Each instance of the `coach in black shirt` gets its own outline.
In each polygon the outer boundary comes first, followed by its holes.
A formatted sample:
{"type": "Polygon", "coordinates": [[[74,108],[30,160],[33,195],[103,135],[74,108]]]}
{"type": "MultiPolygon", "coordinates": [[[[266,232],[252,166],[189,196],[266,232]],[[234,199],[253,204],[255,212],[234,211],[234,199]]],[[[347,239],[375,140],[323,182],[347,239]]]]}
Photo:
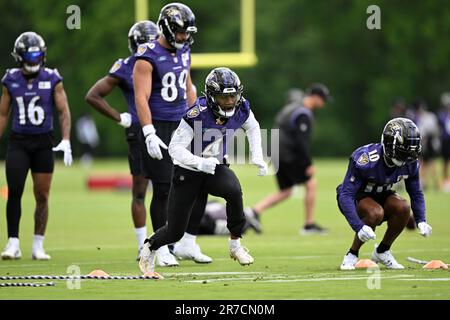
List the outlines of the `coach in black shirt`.
{"type": "Polygon", "coordinates": [[[292,195],[293,186],[300,184],[304,184],[306,189],[305,196],[305,213],[306,215],[304,227],[300,230],[300,234],[321,233],[327,231],[315,223],[314,218],[314,211],[316,195],[316,181],[313,176],[315,171],[312,161],[311,150],[311,139],[314,122],[313,111],[324,107],[331,98],[328,88],[324,84],[317,83],[311,85],[306,91],[304,95],[300,96],[298,92],[291,91],[290,94],[291,99],[288,103],[277,115],[276,120],[276,124],[279,129],[280,138],[279,143],[279,167],[276,174],[279,191],[266,197],[252,208],[254,214],[257,216],[265,210],[286,199],[292,195]]]}

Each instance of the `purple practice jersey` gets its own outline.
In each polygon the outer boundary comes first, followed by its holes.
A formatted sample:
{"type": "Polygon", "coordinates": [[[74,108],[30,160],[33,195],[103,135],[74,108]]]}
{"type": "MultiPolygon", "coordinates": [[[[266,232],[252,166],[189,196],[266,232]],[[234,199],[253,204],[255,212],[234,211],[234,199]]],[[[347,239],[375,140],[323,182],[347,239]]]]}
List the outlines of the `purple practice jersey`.
{"type": "Polygon", "coordinates": [[[249,102],[243,98],[240,107],[236,110],[234,115],[225,122],[222,123],[214,114],[211,108],[207,107],[207,102],[205,97],[201,95],[197,100],[192,108],[190,108],[183,118],[194,130],[194,138],[191,144],[191,152],[195,155],[203,157],[217,157],[220,161],[227,153],[227,144],[233,137],[238,129],[240,129],[249,117],[251,112],[249,102]],[[201,138],[199,135],[201,131],[201,138]]]}
{"type": "Polygon", "coordinates": [[[12,69],[8,69],[2,79],[2,83],[7,89],[11,98],[12,116],[12,131],[16,133],[25,134],[40,134],[49,132],[53,130],[54,91],[55,86],[63,79],[56,69],[41,68],[37,76],[28,81],[18,67],[12,69]]]}
{"type": "Polygon", "coordinates": [[[442,139],[446,140],[450,140],[450,111],[442,111],[438,114],[438,118],[441,129],[442,139]]]}
{"type": "Polygon", "coordinates": [[[123,94],[128,106],[128,113],[130,113],[132,117],[132,124],[139,123],[134,97],[133,74],[133,70],[136,59],[133,55],[125,59],[120,59],[116,61],[109,71],[109,76],[116,78],[120,81],[119,86],[123,94]]]}
{"type": "Polygon", "coordinates": [[[161,46],[158,41],[153,41],[139,46],[135,55],[135,59],[143,59],[149,62],[153,66],[152,79],[152,88],[149,103],[153,119],[167,121],[180,121],[186,112],[187,108],[187,102],[186,83],[190,68],[190,48],[187,43],[183,48],[172,53],[167,49],[161,46]]]}
{"type": "Polygon", "coordinates": [[[400,167],[395,166],[391,168],[387,166],[384,160],[382,144],[378,143],[363,146],[354,151],[350,158],[348,169],[342,184],[337,187],[337,197],[340,209],[355,232],[357,232],[364,226],[364,222],[358,217],[356,206],[356,197],[357,193],[375,194],[384,192],[391,189],[394,183],[404,180],[406,188],[411,200],[411,205],[416,223],[425,222],[425,203],[419,179],[419,163],[417,160],[400,167]]]}

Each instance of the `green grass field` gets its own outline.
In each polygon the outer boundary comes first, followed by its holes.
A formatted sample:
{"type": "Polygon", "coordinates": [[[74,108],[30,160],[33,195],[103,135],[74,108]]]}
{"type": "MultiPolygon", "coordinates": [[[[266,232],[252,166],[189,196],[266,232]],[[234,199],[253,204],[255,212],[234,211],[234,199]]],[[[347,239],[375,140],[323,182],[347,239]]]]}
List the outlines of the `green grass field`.
{"type": "MultiPolygon", "coordinates": [[[[416,232],[404,231],[392,248],[397,260],[407,268],[401,271],[380,270],[380,289],[369,289],[367,283],[374,283],[375,274],[362,270],[342,272],[338,268],[351,243],[353,233],[336,206],[335,188],[345,174],[346,160],[320,160],[316,162],[319,186],[317,209],[317,221],[330,229],[329,235],[300,236],[298,232],[303,220],[302,188],[298,189],[293,198],[266,212],[262,218],[265,233],[258,235],[250,231],[243,239],[243,244],[249,248],[256,261],[252,266],[243,267],[228,257],[227,237],[201,236],[198,241],[204,252],[213,257],[214,261],[211,265],[199,265],[189,261],[182,261],[179,268],[161,268],[156,270],[165,276],[165,280],[82,280],[80,289],[69,290],[65,281],[56,281],[55,287],[29,288],[0,288],[0,299],[373,299],[450,299],[450,272],[445,270],[424,270],[419,266],[405,260],[409,256],[424,260],[439,259],[450,263],[450,195],[436,191],[426,192],[428,220],[433,227],[433,237],[423,238],[416,232]]],[[[87,171],[76,164],[68,169],[57,163],[50,198],[50,214],[45,247],[53,259],[47,262],[31,260],[34,201],[29,177],[22,203],[23,211],[20,232],[23,257],[20,261],[0,261],[0,275],[67,275],[67,268],[72,265],[79,266],[83,275],[100,268],[111,275],[139,275],[139,269],[135,258],[137,250],[130,211],[130,191],[98,192],[86,190],[86,179],[89,173],[128,173],[127,162],[123,161],[98,161],[87,171]]],[[[256,176],[256,168],[234,166],[243,187],[245,205],[251,205],[276,188],[273,176],[262,178],[256,176]]],[[[0,199],[0,233],[3,247],[6,242],[5,199],[0,199]]],[[[362,248],[360,258],[368,258],[373,249],[373,240],[362,248]]],[[[4,167],[2,163],[0,185],[5,186],[4,167]]],[[[380,240],[386,226],[382,225],[376,232],[380,240]]],[[[46,282],[43,280],[23,280],[22,282],[46,282]]],[[[151,194],[145,199],[148,207],[151,194]]]]}

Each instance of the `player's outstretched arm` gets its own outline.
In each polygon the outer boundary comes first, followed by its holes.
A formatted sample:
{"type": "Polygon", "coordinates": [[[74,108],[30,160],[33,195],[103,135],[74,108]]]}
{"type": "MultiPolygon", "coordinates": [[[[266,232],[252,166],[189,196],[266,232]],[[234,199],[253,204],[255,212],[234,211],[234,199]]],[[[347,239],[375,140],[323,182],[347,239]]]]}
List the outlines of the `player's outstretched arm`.
{"type": "MultiPolygon", "coordinates": [[[[89,104],[95,109],[102,114],[111,119],[119,123],[121,122],[121,114],[107,102],[104,98],[111,93],[114,88],[120,83],[119,79],[109,76],[105,76],[99,80],[90,88],[85,97],[85,101],[89,104]]],[[[131,125],[131,115],[130,118],[130,124],[127,126],[131,125]]]]}
{"type": "Polygon", "coordinates": [[[60,82],[55,86],[54,93],[54,100],[56,108],[59,113],[59,121],[60,123],[62,140],[52,151],[64,151],[64,164],[69,167],[72,163],[72,154],[70,140],[71,120],[71,116],[66,93],[63,86],[62,82],[60,82]]]}
{"type": "Polygon", "coordinates": [[[263,176],[267,175],[268,171],[268,167],[263,158],[263,155],[261,143],[261,135],[259,122],[256,119],[252,111],[250,111],[249,117],[246,121],[242,126],[246,133],[250,148],[252,162],[259,168],[258,176],[263,176]]]}
{"type": "Polygon", "coordinates": [[[4,86],[3,85],[2,91],[2,95],[0,99],[0,138],[1,138],[7,125],[8,120],[10,111],[10,105],[11,99],[8,91],[6,87],[4,86]]]}

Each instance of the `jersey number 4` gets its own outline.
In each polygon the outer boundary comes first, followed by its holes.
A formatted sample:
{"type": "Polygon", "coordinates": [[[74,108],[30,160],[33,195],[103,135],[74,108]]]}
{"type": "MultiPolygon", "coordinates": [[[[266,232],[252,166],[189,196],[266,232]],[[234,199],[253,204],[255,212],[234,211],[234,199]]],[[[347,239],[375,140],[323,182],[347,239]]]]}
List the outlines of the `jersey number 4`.
{"type": "Polygon", "coordinates": [[[184,89],[184,99],[188,98],[187,97],[186,92],[187,70],[183,70],[180,74],[178,80],[178,86],[177,88],[177,83],[176,74],[173,72],[168,72],[162,77],[161,82],[163,87],[161,90],[161,95],[164,100],[168,102],[171,102],[176,100],[178,96],[178,87],[184,89]]]}
{"type": "Polygon", "coordinates": [[[27,115],[31,124],[38,126],[42,124],[45,118],[45,114],[44,109],[35,103],[41,98],[38,96],[34,96],[30,101],[26,108],[24,102],[23,97],[17,97],[16,100],[18,105],[19,111],[19,125],[25,125],[27,115]]]}

